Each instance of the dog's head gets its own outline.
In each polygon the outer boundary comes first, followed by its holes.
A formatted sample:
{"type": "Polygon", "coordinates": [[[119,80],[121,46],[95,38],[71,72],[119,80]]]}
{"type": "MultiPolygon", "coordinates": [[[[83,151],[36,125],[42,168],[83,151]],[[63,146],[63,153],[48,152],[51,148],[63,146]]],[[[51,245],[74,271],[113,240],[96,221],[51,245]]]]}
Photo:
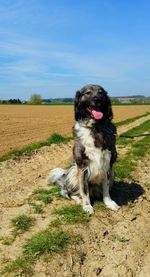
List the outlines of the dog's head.
{"type": "Polygon", "coordinates": [[[92,119],[96,122],[98,122],[106,120],[111,120],[113,116],[110,99],[107,94],[107,93],[101,86],[97,85],[85,85],[81,90],[76,92],[75,101],[75,117],[76,121],[81,120],[85,120],[92,119]]]}

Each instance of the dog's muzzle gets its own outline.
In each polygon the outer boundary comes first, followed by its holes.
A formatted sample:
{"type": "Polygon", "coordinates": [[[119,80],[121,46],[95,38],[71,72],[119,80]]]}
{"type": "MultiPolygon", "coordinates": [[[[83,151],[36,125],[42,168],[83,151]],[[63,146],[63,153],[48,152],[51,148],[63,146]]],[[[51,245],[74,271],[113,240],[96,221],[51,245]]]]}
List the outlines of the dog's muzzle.
{"type": "Polygon", "coordinates": [[[91,115],[94,119],[99,120],[101,120],[103,118],[103,114],[100,110],[96,108],[97,109],[91,108],[87,108],[87,110],[91,115]]]}

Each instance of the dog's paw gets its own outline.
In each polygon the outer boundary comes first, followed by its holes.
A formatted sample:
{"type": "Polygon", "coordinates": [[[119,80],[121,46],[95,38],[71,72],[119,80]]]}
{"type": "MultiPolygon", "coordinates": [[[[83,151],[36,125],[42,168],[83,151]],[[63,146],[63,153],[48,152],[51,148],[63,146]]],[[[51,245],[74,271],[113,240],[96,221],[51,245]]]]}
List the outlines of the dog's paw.
{"type": "Polygon", "coordinates": [[[71,199],[75,200],[77,204],[81,204],[82,202],[82,200],[79,196],[73,195],[72,194],[71,199]]]}
{"type": "Polygon", "coordinates": [[[104,201],[105,204],[107,208],[112,209],[110,210],[116,211],[120,208],[119,204],[118,206],[116,202],[110,199],[111,200],[104,201]]]}
{"type": "Polygon", "coordinates": [[[68,192],[62,188],[61,191],[61,196],[67,199],[70,199],[69,195],[68,197],[68,192]]]}
{"type": "Polygon", "coordinates": [[[94,210],[92,206],[89,204],[90,205],[85,205],[83,206],[83,210],[91,215],[92,214],[94,214],[94,210]]]}

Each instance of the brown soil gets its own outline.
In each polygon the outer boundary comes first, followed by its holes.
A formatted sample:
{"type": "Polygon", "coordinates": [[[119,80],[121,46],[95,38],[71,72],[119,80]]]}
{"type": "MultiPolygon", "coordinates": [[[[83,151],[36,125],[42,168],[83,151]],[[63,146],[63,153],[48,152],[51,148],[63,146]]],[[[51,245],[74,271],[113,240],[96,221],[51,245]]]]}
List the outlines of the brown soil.
{"type": "MultiPolygon", "coordinates": [[[[148,277],[150,270],[150,239],[149,235],[150,229],[150,222],[149,218],[150,208],[149,204],[150,198],[149,190],[147,186],[147,180],[142,177],[145,170],[148,172],[148,161],[147,159],[137,167],[137,171],[144,163],[144,172],[141,169],[139,178],[136,177],[136,183],[124,183],[116,185],[115,195],[116,199],[119,197],[116,192],[121,185],[121,189],[117,192],[122,194],[122,200],[126,199],[131,201],[138,196],[134,203],[124,206],[116,213],[108,211],[96,210],[95,214],[92,218],[88,226],[69,227],[70,234],[80,235],[82,236],[82,240],[79,244],[71,246],[65,253],[53,255],[53,259],[45,262],[42,257],[36,264],[34,276],[54,276],[55,273],[57,277],[65,276],[68,277],[78,276],[87,277],[96,276],[109,277],[113,276],[120,277],[134,277],[148,277]],[[143,195],[141,184],[144,186],[145,192],[143,195]]],[[[68,232],[68,226],[66,228],[68,232]]]]}
{"type": "MultiPolygon", "coordinates": [[[[55,254],[46,261],[42,257],[37,262],[34,268],[34,277],[48,276],[67,277],[83,276],[88,277],[94,276],[111,277],[133,276],[138,277],[148,277],[150,270],[150,256],[149,251],[150,239],[149,235],[150,231],[149,217],[150,209],[149,203],[150,199],[148,184],[150,178],[149,171],[148,156],[144,161],[138,163],[137,169],[132,178],[132,183],[128,183],[116,184],[112,192],[112,197],[117,200],[120,205],[123,205],[118,212],[106,211],[96,209],[95,213],[92,217],[88,227],[83,225],[73,226],[65,226],[66,230],[72,234],[78,234],[82,236],[82,240],[80,243],[71,245],[66,251],[61,254],[55,254]],[[125,205],[129,202],[134,200],[133,204],[125,205]],[[146,192],[143,194],[142,186],[146,192]]],[[[54,216],[50,213],[54,207],[61,206],[69,202],[66,200],[56,200],[45,209],[44,216],[34,214],[32,209],[28,202],[28,198],[32,193],[35,188],[47,186],[46,180],[49,170],[57,166],[65,167],[70,163],[72,152],[72,142],[66,145],[52,145],[49,147],[44,147],[32,153],[13,160],[6,161],[0,164],[0,188],[1,192],[0,201],[0,220],[1,224],[0,237],[7,238],[11,238],[11,234],[12,228],[10,224],[11,219],[20,214],[25,213],[36,217],[36,225],[28,232],[20,236],[10,245],[4,245],[2,240],[0,241],[1,265],[7,264],[7,261],[14,259],[22,254],[22,246],[27,238],[31,237],[34,233],[46,228],[54,216]]],[[[134,126],[139,125],[139,120],[134,122],[134,126]]],[[[14,276],[13,273],[5,276],[14,276]]]]}
{"type": "MultiPolygon", "coordinates": [[[[63,135],[72,135],[73,117],[73,106],[41,106],[19,105],[1,105],[0,108],[0,156],[1,156],[13,150],[20,149],[33,143],[41,141],[47,139],[52,133],[57,132],[63,135]]],[[[150,105],[144,106],[113,106],[114,116],[114,121],[116,122],[124,120],[144,113],[150,110],[150,105]]]]}

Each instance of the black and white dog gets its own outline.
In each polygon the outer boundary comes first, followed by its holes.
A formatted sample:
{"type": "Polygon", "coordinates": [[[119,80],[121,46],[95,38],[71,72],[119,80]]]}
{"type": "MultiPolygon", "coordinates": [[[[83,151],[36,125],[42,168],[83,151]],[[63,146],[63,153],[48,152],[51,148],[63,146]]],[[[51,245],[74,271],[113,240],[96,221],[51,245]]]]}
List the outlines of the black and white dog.
{"type": "Polygon", "coordinates": [[[116,147],[115,145],[116,141],[115,137],[116,131],[115,127],[111,121],[113,116],[110,99],[108,96],[106,91],[99,85],[88,85],[76,92],[75,101],[75,117],[76,123],[73,129],[73,132],[75,140],[73,151],[73,156],[74,162],[67,171],[61,168],[55,168],[50,172],[48,180],[49,183],[59,183],[61,186],[61,194],[66,198],[71,198],[82,204],[84,210],[91,214],[94,212],[93,208],[91,204],[91,199],[94,198],[98,199],[101,193],[103,196],[103,200],[107,207],[115,211],[120,207],[111,199],[109,192],[113,182],[114,177],[113,168],[113,164],[116,160],[117,156],[116,147]]]}

